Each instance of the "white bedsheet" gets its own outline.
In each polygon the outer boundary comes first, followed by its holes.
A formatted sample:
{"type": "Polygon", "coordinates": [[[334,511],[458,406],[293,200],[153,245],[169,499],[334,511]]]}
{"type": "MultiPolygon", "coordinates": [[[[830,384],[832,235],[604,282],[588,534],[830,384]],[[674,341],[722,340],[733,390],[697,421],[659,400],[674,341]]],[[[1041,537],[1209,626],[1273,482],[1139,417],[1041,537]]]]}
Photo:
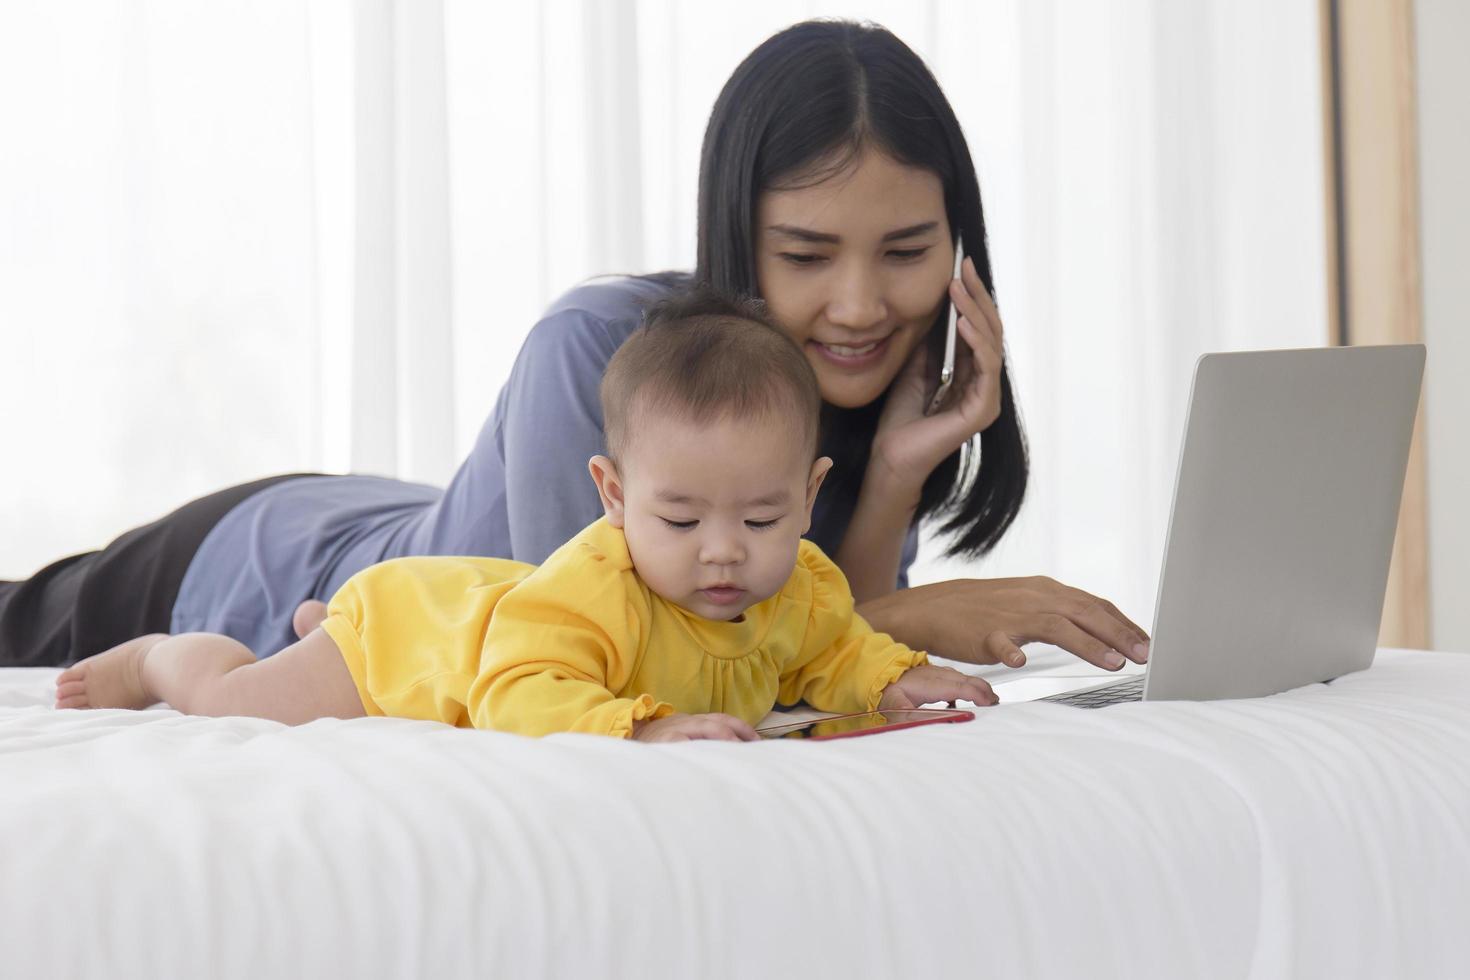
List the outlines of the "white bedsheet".
{"type": "Polygon", "coordinates": [[[0,976],[15,977],[872,976],[1465,977],[1470,965],[1470,655],[1383,651],[1370,671],[1264,700],[1198,704],[1131,704],[1094,712],[1034,703],[983,710],[977,721],[826,743],[638,745],[583,735],[536,740],[379,718],[287,728],[263,720],[186,718],[169,711],[51,711],[51,670],[0,670],[0,976]]]}

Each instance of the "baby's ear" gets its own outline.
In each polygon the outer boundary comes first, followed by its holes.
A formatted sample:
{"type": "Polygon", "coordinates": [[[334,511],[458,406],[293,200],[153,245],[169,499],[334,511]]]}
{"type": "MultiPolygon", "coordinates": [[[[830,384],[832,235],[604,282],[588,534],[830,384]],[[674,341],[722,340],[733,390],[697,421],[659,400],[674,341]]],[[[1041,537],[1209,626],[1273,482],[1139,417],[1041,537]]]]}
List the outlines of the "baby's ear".
{"type": "Polygon", "coordinates": [[[610,525],[621,529],[624,525],[624,496],[620,478],[615,465],[610,458],[597,454],[590,459],[588,465],[591,476],[598,490],[605,513],[610,525]]]}
{"type": "Polygon", "coordinates": [[[806,491],[804,533],[810,530],[811,520],[814,504],[817,494],[823,482],[833,465],[833,459],[824,456],[817,459],[812,465],[810,472],[806,491]]]}

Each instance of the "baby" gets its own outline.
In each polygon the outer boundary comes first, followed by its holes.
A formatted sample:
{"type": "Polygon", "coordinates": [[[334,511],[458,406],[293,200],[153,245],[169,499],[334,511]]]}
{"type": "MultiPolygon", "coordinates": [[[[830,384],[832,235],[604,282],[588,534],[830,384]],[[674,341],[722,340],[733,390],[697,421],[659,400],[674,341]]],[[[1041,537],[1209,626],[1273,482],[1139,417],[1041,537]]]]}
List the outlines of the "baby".
{"type": "Polygon", "coordinates": [[[992,705],[997,699],[983,680],[927,663],[925,656],[873,630],[857,615],[843,573],[813,544],[802,539],[831,459],[816,457],[821,399],[815,375],[800,350],[754,307],[696,290],[658,306],[612,358],[601,387],[608,454],[588,463],[606,513],[537,567],[509,560],[468,557],[414,557],[387,561],[358,572],[331,598],[325,619],[298,642],[261,661],[233,638],[207,633],[142,636],[72,666],[57,678],[57,707],[142,708],[162,700],[185,714],[254,716],[295,724],[325,717],[394,716],[533,735],[575,730],[649,741],[758,738],[751,726],[780,702],[843,712],[962,699],[992,705]]]}

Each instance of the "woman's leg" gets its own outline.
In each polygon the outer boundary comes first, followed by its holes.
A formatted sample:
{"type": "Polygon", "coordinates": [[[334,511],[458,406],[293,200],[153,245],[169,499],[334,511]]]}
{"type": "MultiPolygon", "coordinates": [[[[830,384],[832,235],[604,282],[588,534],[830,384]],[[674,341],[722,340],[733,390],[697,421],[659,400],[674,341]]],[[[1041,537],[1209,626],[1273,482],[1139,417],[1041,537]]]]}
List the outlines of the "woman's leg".
{"type": "Polygon", "coordinates": [[[324,717],[353,718],[365,715],[357,690],[339,650],[328,634],[319,629],[270,658],[257,661],[252,652],[238,641],[217,634],[199,633],[175,635],[155,634],[138,637],[80,662],[57,677],[57,708],[142,708],[163,700],[183,714],[258,717],[296,725],[324,717]]]}
{"type": "Polygon", "coordinates": [[[0,581],[0,666],[48,666],[66,662],[70,657],[73,612],[82,582],[98,552],[90,552],[61,559],[34,573],[29,579],[18,581],[0,581]]]}
{"type": "Polygon", "coordinates": [[[103,549],[61,559],[24,581],[0,582],[0,666],[52,666],[65,664],[145,634],[168,631],[181,582],[200,544],[217,523],[236,505],[273,484],[312,474],[288,474],[230,487],[190,502],[158,520],[123,534],[103,549]]]}

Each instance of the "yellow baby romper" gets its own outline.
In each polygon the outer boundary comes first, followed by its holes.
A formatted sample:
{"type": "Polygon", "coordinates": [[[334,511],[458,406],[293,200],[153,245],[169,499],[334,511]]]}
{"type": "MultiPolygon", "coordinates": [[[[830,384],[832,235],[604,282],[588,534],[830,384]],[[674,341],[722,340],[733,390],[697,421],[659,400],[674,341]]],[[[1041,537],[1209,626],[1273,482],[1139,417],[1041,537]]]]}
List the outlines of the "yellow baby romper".
{"type": "Polygon", "coordinates": [[[804,701],[822,711],[853,711],[874,709],[885,686],[926,657],[874,630],[855,613],[849,588],[840,570],[814,544],[802,540],[794,572],[777,594],[747,609],[738,623],[704,619],[656,595],[636,576],[622,532],[603,519],[595,521],[538,567],[508,560],[466,557],[403,558],[381,563],[354,575],[331,600],[324,628],[341,650],[368,714],[422,719],[531,735],[575,730],[628,737],[634,721],[680,713],[724,712],[755,724],[777,703],[804,701]]]}

